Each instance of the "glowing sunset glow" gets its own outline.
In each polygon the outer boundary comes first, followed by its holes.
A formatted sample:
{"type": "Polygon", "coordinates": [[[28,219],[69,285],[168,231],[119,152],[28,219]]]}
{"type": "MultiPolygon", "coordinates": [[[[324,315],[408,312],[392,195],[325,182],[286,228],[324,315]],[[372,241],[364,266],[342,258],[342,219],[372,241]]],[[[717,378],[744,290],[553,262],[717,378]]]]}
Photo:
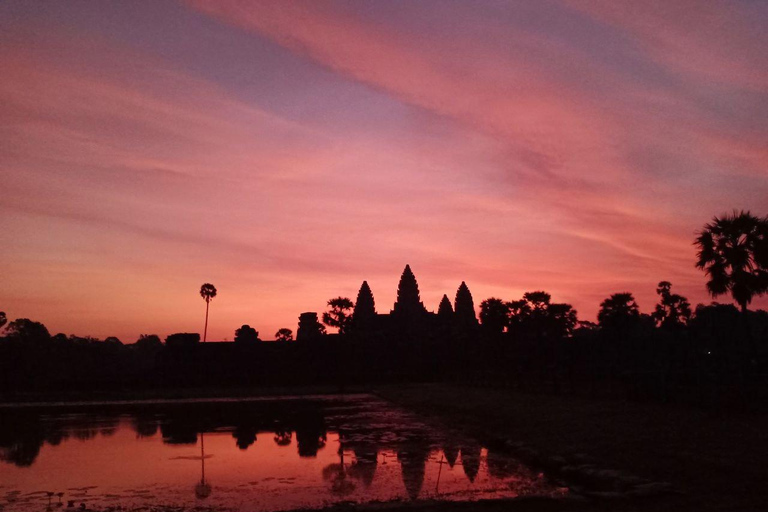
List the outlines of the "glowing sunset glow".
{"type": "MultiPolygon", "coordinates": [[[[237,327],[249,323],[267,340],[282,326],[295,330],[299,312],[324,310],[327,299],[341,295],[354,298],[363,280],[370,284],[379,312],[388,312],[395,299],[398,279],[406,262],[414,269],[425,306],[435,312],[443,294],[453,297],[460,282],[466,280],[477,303],[492,296],[518,300],[525,291],[547,290],[555,301],[573,304],[581,319],[594,320],[600,301],[615,292],[631,291],[645,313],[657,303],[656,284],[665,279],[693,303],[710,302],[692,243],[697,231],[714,216],[736,208],[768,214],[768,54],[765,50],[768,4],[757,2],[622,1],[460,2],[321,2],[196,0],[188,2],[0,3],[0,207],[3,223],[1,307],[10,317],[39,319],[51,331],[135,341],[140,333],[203,332],[204,303],[198,293],[201,283],[214,283],[219,292],[209,311],[208,340],[232,339],[237,327]]],[[[751,307],[767,307],[765,296],[751,307]]]]}

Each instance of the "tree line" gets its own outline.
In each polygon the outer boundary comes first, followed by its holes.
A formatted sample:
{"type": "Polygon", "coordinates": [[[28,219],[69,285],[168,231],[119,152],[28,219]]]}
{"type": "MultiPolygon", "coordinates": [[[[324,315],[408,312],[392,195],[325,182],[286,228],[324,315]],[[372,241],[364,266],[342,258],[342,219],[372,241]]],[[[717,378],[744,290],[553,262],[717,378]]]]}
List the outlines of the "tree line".
{"type": "MultiPolygon", "coordinates": [[[[302,313],[295,339],[290,329],[280,329],[274,336],[282,343],[260,343],[258,332],[247,324],[236,330],[233,344],[200,343],[200,334],[179,333],[168,336],[164,343],[155,335],[143,335],[134,344],[124,345],[114,337],[103,341],[58,334],[52,337],[41,323],[22,318],[9,323],[0,344],[0,389],[6,391],[65,386],[137,386],[337,382],[341,385],[410,380],[458,380],[556,392],[618,394],[640,399],[681,400],[726,403],[752,402],[765,395],[768,382],[768,312],[748,310],[752,299],[768,292],[768,219],[734,211],[707,224],[693,241],[698,250],[696,265],[706,273],[708,290],[713,297],[729,294],[738,306],[714,303],[693,308],[686,298],[674,292],[672,283],[662,280],[657,287],[658,301],[651,313],[643,314],[631,292],[616,292],[601,302],[596,323],[580,320],[572,305],[555,302],[547,291],[532,291],[513,301],[495,297],[484,299],[476,310],[472,294],[464,281],[457,289],[453,302],[444,295],[436,312],[428,312],[420,298],[417,279],[408,265],[400,277],[396,301],[390,313],[378,313],[371,287],[364,281],[355,300],[342,296],[329,299],[325,313],[302,313]],[[327,334],[326,326],[339,332],[327,334]]],[[[199,291],[206,303],[206,337],[208,309],[218,290],[208,282],[199,291]]],[[[6,315],[0,312],[0,327],[6,323],[6,315]]]]}

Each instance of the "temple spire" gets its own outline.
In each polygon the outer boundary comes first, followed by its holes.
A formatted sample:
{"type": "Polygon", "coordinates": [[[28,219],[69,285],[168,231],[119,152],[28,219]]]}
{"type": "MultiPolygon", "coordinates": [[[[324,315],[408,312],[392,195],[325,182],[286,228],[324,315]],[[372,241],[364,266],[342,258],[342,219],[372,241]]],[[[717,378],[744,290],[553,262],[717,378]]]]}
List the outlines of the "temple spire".
{"type": "Polygon", "coordinates": [[[458,323],[464,325],[477,325],[477,320],[474,307],[473,299],[468,287],[463,280],[457,291],[454,305],[455,317],[458,323]]]}
{"type": "Polygon", "coordinates": [[[420,314],[426,312],[423,304],[420,299],[420,294],[417,281],[409,265],[406,265],[401,277],[398,287],[397,300],[394,306],[393,313],[397,314],[412,315],[420,314]]]}
{"type": "Polygon", "coordinates": [[[374,297],[367,281],[363,281],[358,293],[353,314],[353,318],[358,321],[364,321],[374,317],[376,314],[374,297]]]}
{"type": "Polygon", "coordinates": [[[448,296],[444,294],[440,302],[437,313],[438,318],[444,319],[448,319],[452,318],[454,311],[448,296]]]}

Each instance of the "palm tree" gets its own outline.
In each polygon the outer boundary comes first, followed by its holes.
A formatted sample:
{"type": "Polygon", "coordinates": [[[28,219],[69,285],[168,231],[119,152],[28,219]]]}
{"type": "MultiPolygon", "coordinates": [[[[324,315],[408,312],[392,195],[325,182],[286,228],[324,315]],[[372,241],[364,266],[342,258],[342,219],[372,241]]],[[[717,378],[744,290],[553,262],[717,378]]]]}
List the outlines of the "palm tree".
{"type": "Polygon", "coordinates": [[[217,291],[214,285],[206,283],[201,286],[200,290],[200,294],[202,298],[206,301],[206,312],[204,333],[204,337],[203,341],[205,342],[207,338],[207,330],[208,318],[209,304],[212,299],[217,295],[217,291]]]}
{"type": "Polygon", "coordinates": [[[744,312],[754,296],[760,296],[768,291],[768,217],[764,218],[755,217],[748,211],[734,212],[732,214],[714,218],[712,222],[706,225],[694,242],[698,249],[696,266],[704,271],[709,278],[707,288],[713,298],[729,292],[744,312]]]}
{"type": "Polygon", "coordinates": [[[662,281],[658,284],[657,293],[660,297],[660,301],[656,306],[654,311],[651,315],[660,327],[671,329],[676,329],[685,326],[691,318],[691,309],[690,304],[686,298],[680,295],[671,293],[671,283],[667,281],[662,281]]]}

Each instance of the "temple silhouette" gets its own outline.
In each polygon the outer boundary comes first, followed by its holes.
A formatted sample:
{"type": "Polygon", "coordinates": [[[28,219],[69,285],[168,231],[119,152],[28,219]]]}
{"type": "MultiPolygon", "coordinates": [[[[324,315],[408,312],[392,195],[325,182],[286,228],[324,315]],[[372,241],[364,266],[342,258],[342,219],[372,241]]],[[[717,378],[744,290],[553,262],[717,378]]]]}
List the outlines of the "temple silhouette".
{"type": "MultiPolygon", "coordinates": [[[[428,311],[421,299],[417,279],[408,263],[402,272],[397,289],[397,298],[389,314],[376,312],[374,295],[367,281],[362,282],[354,304],[350,331],[360,335],[394,335],[399,337],[419,335],[423,336],[427,333],[440,328],[459,327],[469,330],[477,328],[478,324],[472,295],[466,283],[462,281],[456,293],[455,301],[452,306],[447,295],[443,296],[436,312],[428,311]]],[[[325,332],[318,320],[318,312],[305,312],[300,315],[296,341],[318,340],[325,332]]]]}

